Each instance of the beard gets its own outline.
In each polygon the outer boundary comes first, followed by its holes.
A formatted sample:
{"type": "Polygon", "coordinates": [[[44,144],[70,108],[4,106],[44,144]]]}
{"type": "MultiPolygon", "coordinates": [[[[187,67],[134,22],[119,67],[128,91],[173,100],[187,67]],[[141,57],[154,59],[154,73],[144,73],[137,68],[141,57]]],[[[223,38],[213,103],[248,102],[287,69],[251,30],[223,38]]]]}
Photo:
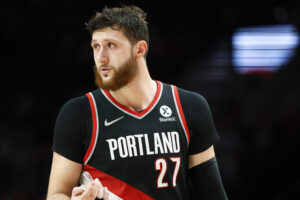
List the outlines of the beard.
{"type": "MultiPolygon", "coordinates": [[[[116,67],[110,66],[112,70],[112,77],[108,80],[103,80],[103,79],[96,65],[93,66],[94,71],[95,75],[95,83],[97,87],[106,90],[110,90],[114,91],[119,89],[125,86],[132,81],[137,73],[138,69],[136,61],[132,54],[131,54],[130,58],[123,64],[117,69],[115,68],[116,67]]],[[[106,65],[101,65],[104,66],[108,66],[106,65]]]]}

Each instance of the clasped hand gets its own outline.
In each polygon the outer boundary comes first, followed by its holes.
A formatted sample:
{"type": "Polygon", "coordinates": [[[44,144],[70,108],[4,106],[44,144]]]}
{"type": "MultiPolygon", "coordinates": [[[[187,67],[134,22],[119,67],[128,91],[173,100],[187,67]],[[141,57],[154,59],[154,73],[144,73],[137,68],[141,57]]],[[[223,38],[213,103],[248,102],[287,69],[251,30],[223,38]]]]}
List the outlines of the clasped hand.
{"type": "Polygon", "coordinates": [[[103,186],[99,180],[98,177],[91,182],[85,185],[77,186],[79,187],[74,187],[72,191],[71,200],[94,200],[97,198],[101,199],[102,197],[104,200],[108,200],[109,194],[107,187],[103,187],[103,186]]]}

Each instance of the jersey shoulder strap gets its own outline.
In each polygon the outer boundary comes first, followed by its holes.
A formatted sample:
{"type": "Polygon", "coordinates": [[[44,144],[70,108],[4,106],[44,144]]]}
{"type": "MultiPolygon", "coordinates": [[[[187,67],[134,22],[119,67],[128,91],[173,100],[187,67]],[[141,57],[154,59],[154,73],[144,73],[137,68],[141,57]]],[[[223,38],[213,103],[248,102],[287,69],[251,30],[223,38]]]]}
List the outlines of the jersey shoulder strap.
{"type": "Polygon", "coordinates": [[[183,128],[187,138],[188,144],[190,140],[190,133],[187,121],[186,122],[186,117],[183,111],[183,110],[180,97],[179,94],[177,86],[171,85],[172,93],[176,109],[178,115],[180,120],[180,122],[183,128]]]}
{"type": "Polygon", "coordinates": [[[99,130],[99,125],[98,112],[97,105],[95,99],[95,95],[94,95],[96,91],[92,92],[86,93],[87,98],[88,98],[91,110],[92,118],[92,134],[91,138],[90,143],[86,152],[83,158],[83,162],[85,166],[86,165],[91,157],[96,146],[99,130]]]}

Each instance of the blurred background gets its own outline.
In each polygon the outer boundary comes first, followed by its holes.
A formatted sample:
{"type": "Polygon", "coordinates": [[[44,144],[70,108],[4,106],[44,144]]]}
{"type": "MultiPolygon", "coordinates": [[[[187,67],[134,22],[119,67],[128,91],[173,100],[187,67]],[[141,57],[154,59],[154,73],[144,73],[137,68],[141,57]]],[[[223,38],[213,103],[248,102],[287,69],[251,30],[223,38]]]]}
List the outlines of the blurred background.
{"type": "Polygon", "coordinates": [[[95,89],[92,66],[93,61],[89,35],[85,28],[85,23],[96,11],[100,11],[105,6],[118,6],[123,3],[137,5],[147,12],[150,31],[150,48],[147,61],[152,78],[200,93],[209,102],[217,129],[221,139],[215,146],[220,170],[229,199],[296,199],[300,186],[299,165],[300,105],[300,58],[299,51],[300,1],[274,0],[213,1],[192,3],[188,1],[171,2],[159,1],[123,1],[33,0],[23,1],[12,0],[0,2],[1,28],[1,99],[0,144],[0,183],[1,199],[36,200],[45,198],[47,189],[52,157],[51,147],[55,120],[60,109],[67,100],[95,89]]]}

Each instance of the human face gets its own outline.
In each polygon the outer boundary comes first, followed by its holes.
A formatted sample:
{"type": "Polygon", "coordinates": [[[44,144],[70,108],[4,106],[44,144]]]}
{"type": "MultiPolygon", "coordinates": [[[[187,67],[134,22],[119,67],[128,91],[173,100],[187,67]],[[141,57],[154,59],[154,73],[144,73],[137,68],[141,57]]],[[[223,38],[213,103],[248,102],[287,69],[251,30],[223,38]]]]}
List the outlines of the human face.
{"type": "Polygon", "coordinates": [[[101,30],[95,31],[92,36],[92,42],[91,44],[93,49],[95,65],[94,67],[95,77],[95,82],[98,87],[103,89],[110,90],[117,90],[123,87],[133,80],[137,72],[137,64],[135,58],[133,54],[133,48],[128,39],[125,37],[121,31],[110,29],[112,28],[106,28],[101,30]]]}
{"type": "Polygon", "coordinates": [[[95,82],[95,84],[100,88],[106,90],[110,90],[115,91],[125,86],[133,80],[137,73],[137,68],[138,70],[137,64],[135,58],[134,59],[132,55],[127,61],[119,67],[117,68],[112,67],[111,69],[112,71],[112,75],[110,79],[105,79],[102,74],[94,64],[95,82]]]}

